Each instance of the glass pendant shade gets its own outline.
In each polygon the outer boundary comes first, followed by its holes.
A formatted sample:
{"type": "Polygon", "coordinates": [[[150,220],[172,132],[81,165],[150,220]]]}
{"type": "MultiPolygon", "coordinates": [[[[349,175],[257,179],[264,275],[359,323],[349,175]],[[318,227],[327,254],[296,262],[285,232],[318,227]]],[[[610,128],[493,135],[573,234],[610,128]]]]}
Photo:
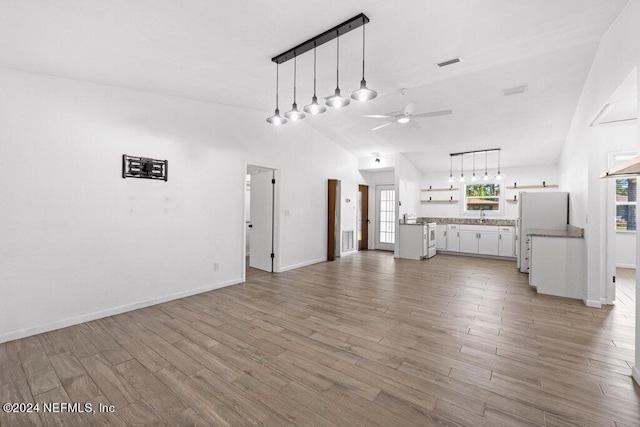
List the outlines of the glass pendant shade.
{"type": "Polygon", "coordinates": [[[293,121],[299,120],[305,118],[306,116],[305,114],[297,109],[296,96],[296,91],[297,61],[297,56],[294,59],[294,97],[292,107],[292,109],[284,114],[286,118],[287,118],[293,121]]]}
{"type": "Polygon", "coordinates": [[[471,178],[471,181],[476,182],[478,179],[476,175],[474,174],[476,173],[474,173],[471,178]]]}
{"type": "Polygon", "coordinates": [[[459,177],[459,182],[464,182],[466,181],[466,177],[465,179],[464,175],[461,175],[460,179],[459,177]]]}
{"type": "Polygon", "coordinates": [[[287,119],[281,116],[280,115],[279,110],[277,107],[275,110],[275,114],[272,116],[266,119],[267,122],[274,125],[278,126],[279,125],[285,124],[289,121],[287,119]]]}
{"type": "Polygon", "coordinates": [[[279,65],[277,65],[276,89],[276,106],[275,110],[274,115],[266,119],[267,122],[276,126],[282,125],[287,123],[287,119],[281,116],[278,107],[278,102],[279,80],[279,65]]]}
{"type": "Polygon", "coordinates": [[[483,175],[483,180],[486,181],[487,181],[491,178],[490,177],[486,172],[484,176],[483,175]]]}
{"type": "Polygon", "coordinates": [[[500,155],[501,153],[498,149],[498,171],[496,176],[495,179],[498,180],[498,181],[503,179],[504,177],[504,176],[500,171],[500,155]]]}
{"type": "Polygon", "coordinates": [[[333,108],[340,108],[346,106],[350,104],[350,102],[349,98],[343,97],[341,96],[339,87],[336,87],[334,95],[326,99],[326,105],[333,108]]]}
{"type": "Polygon", "coordinates": [[[366,82],[364,77],[361,82],[360,89],[354,91],[350,94],[350,98],[359,101],[366,101],[371,100],[377,97],[377,92],[373,90],[366,87],[366,82]]]}
{"type": "Polygon", "coordinates": [[[325,102],[327,106],[334,108],[339,108],[347,106],[350,104],[349,98],[342,97],[340,92],[339,83],[339,33],[336,38],[337,42],[337,60],[336,65],[337,63],[336,74],[336,87],[334,95],[327,98],[325,102]]]}
{"type": "Polygon", "coordinates": [[[359,89],[354,91],[350,93],[350,98],[359,101],[366,101],[371,100],[377,97],[377,92],[373,90],[366,87],[365,72],[365,26],[363,23],[362,27],[363,31],[363,52],[362,59],[363,57],[362,72],[362,78],[359,89]]]}
{"type": "Polygon", "coordinates": [[[326,112],[326,107],[322,105],[319,104],[317,100],[317,96],[314,95],[312,99],[312,103],[304,107],[303,110],[307,113],[313,115],[318,115],[323,113],[326,112]]]}
{"type": "Polygon", "coordinates": [[[313,115],[318,115],[326,112],[326,107],[318,103],[316,93],[316,49],[314,45],[314,93],[312,99],[312,103],[306,106],[302,109],[307,113],[313,115]]]}

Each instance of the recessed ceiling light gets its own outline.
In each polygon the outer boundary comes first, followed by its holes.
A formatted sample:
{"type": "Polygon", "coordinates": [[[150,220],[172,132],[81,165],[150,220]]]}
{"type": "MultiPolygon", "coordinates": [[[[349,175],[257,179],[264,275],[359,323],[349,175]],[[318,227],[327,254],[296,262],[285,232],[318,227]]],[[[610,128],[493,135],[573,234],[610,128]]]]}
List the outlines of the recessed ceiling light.
{"type": "Polygon", "coordinates": [[[462,58],[461,57],[457,57],[449,60],[438,63],[437,64],[438,67],[440,68],[458,63],[462,62],[462,58]]]}
{"type": "Polygon", "coordinates": [[[503,89],[503,92],[504,96],[509,96],[524,93],[528,90],[528,85],[520,85],[522,86],[518,86],[506,89],[503,89]]]}

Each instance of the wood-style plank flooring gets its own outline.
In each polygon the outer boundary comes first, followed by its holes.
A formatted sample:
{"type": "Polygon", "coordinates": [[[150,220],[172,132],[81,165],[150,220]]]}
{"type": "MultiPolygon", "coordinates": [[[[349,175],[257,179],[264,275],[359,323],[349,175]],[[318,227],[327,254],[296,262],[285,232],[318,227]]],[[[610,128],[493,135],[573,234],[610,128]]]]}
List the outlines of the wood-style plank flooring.
{"type": "Polygon", "coordinates": [[[616,304],[625,306],[625,308],[634,309],[636,302],[636,270],[627,268],[616,268],[616,304]]]}
{"type": "Polygon", "coordinates": [[[443,255],[424,261],[394,260],[388,253],[370,251],[280,274],[252,274],[246,283],[0,345],[0,402],[89,402],[115,405],[114,414],[0,414],[2,426],[27,425],[309,425],[402,426],[429,425],[505,426],[636,426],[640,424],[640,389],[630,378],[634,346],[634,310],[623,304],[597,309],[585,307],[581,301],[538,295],[527,285],[527,276],[518,272],[514,262],[443,255]]]}

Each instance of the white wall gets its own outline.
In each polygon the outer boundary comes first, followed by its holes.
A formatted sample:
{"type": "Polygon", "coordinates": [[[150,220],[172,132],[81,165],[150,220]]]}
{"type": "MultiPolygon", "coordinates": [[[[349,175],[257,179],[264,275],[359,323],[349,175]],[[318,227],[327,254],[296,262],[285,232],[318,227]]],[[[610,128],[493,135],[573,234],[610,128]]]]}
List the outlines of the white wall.
{"type": "MultiPolygon", "coordinates": [[[[452,184],[458,191],[422,192],[421,198],[427,201],[430,195],[433,200],[440,200],[449,199],[452,195],[454,200],[458,200],[461,202],[451,204],[423,203],[420,212],[421,217],[439,217],[456,218],[460,217],[471,218],[479,217],[479,212],[464,212],[464,207],[462,201],[464,197],[464,186],[456,181],[452,184]]],[[[504,186],[523,185],[542,185],[543,181],[547,184],[558,184],[558,173],[556,165],[526,167],[511,169],[505,169],[501,172],[505,175],[504,186]]],[[[488,218],[516,219],[518,215],[518,205],[514,203],[507,203],[504,199],[511,199],[521,191],[533,192],[538,191],[558,191],[558,189],[539,189],[511,190],[505,188],[503,193],[503,211],[494,213],[486,212],[488,218]]],[[[447,180],[448,174],[439,173],[423,175],[421,189],[434,188],[447,188],[451,185],[447,180]]]]}
{"type": "MultiPolygon", "coordinates": [[[[598,174],[603,171],[602,146],[605,142],[602,138],[602,127],[592,128],[588,126],[608,99],[634,68],[638,71],[640,65],[640,0],[631,0],[602,38],[591,69],[586,81],[560,158],[559,169],[561,173],[560,180],[563,189],[571,193],[571,223],[585,228],[585,237],[587,248],[587,285],[584,296],[585,302],[590,305],[597,306],[603,302],[610,303],[611,287],[606,257],[607,221],[606,215],[607,185],[605,181],[598,179],[598,174]]],[[[640,352],[636,347],[636,358],[633,373],[635,380],[640,382],[640,352]]],[[[636,315],[636,342],[640,342],[640,316],[636,315]]],[[[638,141],[636,146],[640,148],[638,141]]]]}
{"type": "Polygon", "coordinates": [[[397,191],[397,200],[400,202],[399,207],[399,218],[402,218],[404,214],[420,214],[420,188],[422,175],[418,169],[402,154],[398,154],[396,162],[395,175],[395,180],[397,191]]]}
{"type": "MultiPolygon", "coordinates": [[[[265,122],[266,113],[123,89],[0,69],[0,217],[2,228],[0,243],[0,342],[157,302],[242,281],[243,276],[245,175],[247,163],[272,165],[280,169],[278,221],[282,227],[276,262],[282,270],[326,259],[327,178],[342,179],[342,195],[356,201],[357,184],[363,179],[357,171],[357,159],[303,122],[275,129],[265,122]],[[121,157],[123,153],[169,160],[169,182],[121,178],[121,157]],[[220,264],[219,272],[213,269],[214,261],[220,264]]],[[[355,213],[343,205],[342,227],[355,229],[355,213]]]]}

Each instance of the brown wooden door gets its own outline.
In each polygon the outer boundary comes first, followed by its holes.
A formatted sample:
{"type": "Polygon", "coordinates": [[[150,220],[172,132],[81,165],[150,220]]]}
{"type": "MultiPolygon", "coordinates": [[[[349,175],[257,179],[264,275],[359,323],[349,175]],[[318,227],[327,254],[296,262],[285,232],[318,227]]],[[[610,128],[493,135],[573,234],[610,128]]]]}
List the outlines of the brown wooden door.
{"type": "Polygon", "coordinates": [[[327,245],[327,261],[333,261],[336,257],[336,245],[338,241],[337,234],[337,228],[339,225],[339,208],[340,186],[340,180],[330,179],[328,181],[328,221],[327,238],[328,236],[327,245]]]}
{"type": "Polygon", "coordinates": [[[369,223],[368,214],[368,199],[369,189],[367,185],[359,185],[358,192],[358,231],[357,229],[358,237],[357,246],[359,251],[362,250],[368,250],[368,227],[369,223]]]}

